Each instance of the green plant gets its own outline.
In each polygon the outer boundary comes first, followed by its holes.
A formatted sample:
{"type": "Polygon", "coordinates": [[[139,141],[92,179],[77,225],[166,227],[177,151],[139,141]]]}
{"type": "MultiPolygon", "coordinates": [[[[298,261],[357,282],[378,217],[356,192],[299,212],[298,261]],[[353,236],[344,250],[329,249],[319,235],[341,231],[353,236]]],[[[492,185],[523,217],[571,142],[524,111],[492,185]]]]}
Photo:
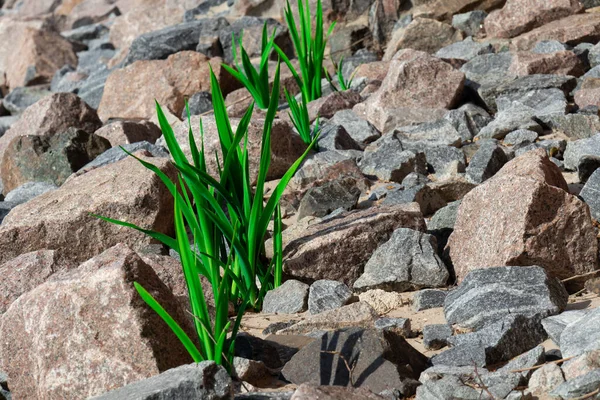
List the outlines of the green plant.
{"type": "MultiPolygon", "coordinates": [[[[278,106],[280,78],[280,68],[278,64],[263,130],[258,174],[254,188],[249,170],[248,129],[254,106],[250,105],[234,132],[227,114],[222,93],[215,75],[211,70],[211,84],[215,119],[222,152],[222,162],[217,158],[219,181],[208,174],[202,135],[200,150],[195,143],[188,111],[189,139],[192,162],[185,156],[161,108],[157,103],[158,119],[179,177],[174,182],[153,164],[137,158],[144,166],[157,174],[175,200],[175,238],[161,233],[147,230],[126,222],[100,217],[106,221],[139,230],[160,241],[180,254],[182,266],[189,293],[191,311],[194,317],[195,329],[200,345],[199,349],[177,323],[144,288],[136,284],[136,288],[147,304],[155,310],[179,338],[195,361],[211,359],[220,364],[232,360],[235,340],[242,316],[247,307],[260,308],[265,292],[281,283],[282,254],[280,198],[289,181],[315,143],[311,143],[303,154],[288,170],[274,189],[268,200],[264,204],[265,184],[271,158],[270,149],[272,125],[278,106]],[[210,318],[200,279],[203,275],[211,283],[216,315],[210,318]],[[268,225],[274,218],[274,257],[270,262],[265,258],[264,243],[268,225]],[[230,301],[237,307],[237,316],[232,325],[227,313],[230,301]],[[194,248],[189,244],[188,230],[192,233],[194,248]]],[[[199,129],[203,136],[202,122],[199,129]]]]}
{"type": "MultiPolygon", "coordinates": [[[[340,88],[343,91],[350,89],[353,81],[355,72],[354,71],[347,81],[343,74],[343,66],[344,58],[342,57],[337,65],[334,61],[334,65],[340,88]]],[[[331,78],[329,74],[326,69],[324,69],[325,75],[332,88],[337,91],[338,90],[333,83],[331,78]]]]}
{"type": "Polygon", "coordinates": [[[296,129],[304,143],[309,144],[315,140],[319,132],[319,119],[317,118],[314,129],[312,129],[308,112],[307,103],[303,95],[303,100],[299,103],[294,96],[290,95],[286,89],[285,92],[286,99],[290,108],[289,115],[296,129]]]}
{"type": "Polygon", "coordinates": [[[331,24],[326,35],[324,37],[323,22],[323,12],[321,0],[317,0],[315,29],[314,38],[312,35],[312,23],[309,2],[309,0],[297,0],[299,19],[299,31],[290,5],[289,0],[286,0],[285,18],[297,56],[300,67],[300,75],[296,70],[287,56],[279,46],[275,45],[275,49],[291,71],[307,101],[314,101],[322,96],[321,80],[323,73],[323,65],[326,42],[333,31],[335,26],[335,22],[331,24]]]}
{"type": "Polygon", "coordinates": [[[265,111],[268,108],[270,100],[268,66],[269,57],[273,48],[276,32],[276,28],[269,40],[267,32],[267,23],[265,22],[262,33],[262,46],[261,59],[258,73],[252,64],[242,42],[242,35],[236,40],[235,35],[232,33],[232,47],[233,57],[237,70],[225,64],[222,66],[241,83],[245,86],[252,96],[257,106],[265,111]],[[238,53],[238,45],[239,47],[239,56],[238,53]]]}

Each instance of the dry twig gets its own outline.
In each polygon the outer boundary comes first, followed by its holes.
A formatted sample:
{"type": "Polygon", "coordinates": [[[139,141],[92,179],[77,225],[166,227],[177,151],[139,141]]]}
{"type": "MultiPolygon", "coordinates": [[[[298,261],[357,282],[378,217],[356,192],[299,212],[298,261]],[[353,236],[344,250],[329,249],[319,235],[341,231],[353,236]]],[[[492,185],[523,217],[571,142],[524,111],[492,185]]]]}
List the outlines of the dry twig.
{"type": "Polygon", "coordinates": [[[516,370],[511,370],[510,373],[516,373],[529,371],[538,369],[542,367],[547,364],[556,364],[564,362],[572,359],[575,356],[570,356],[572,357],[569,357],[544,363],[544,364],[539,365],[527,368],[520,369],[516,370]]]}
{"type": "Polygon", "coordinates": [[[345,365],[347,370],[348,370],[349,374],[350,385],[355,388],[355,384],[353,374],[356,365],[356,361],[354,362],[352,366],[351,367],[347,360],[340,352],[336,351],[328,351],[322,350],[321,353],[324,353],[337,355],[341,358],[345,365]]]}

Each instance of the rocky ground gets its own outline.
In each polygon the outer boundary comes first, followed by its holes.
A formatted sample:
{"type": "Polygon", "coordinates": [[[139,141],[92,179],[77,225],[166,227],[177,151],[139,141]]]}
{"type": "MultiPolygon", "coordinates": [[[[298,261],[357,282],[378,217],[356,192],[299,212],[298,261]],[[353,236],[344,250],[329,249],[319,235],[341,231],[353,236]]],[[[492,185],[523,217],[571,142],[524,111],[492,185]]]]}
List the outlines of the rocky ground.
{"type": "MultiPolygon", "coordinates": [[[[250,57],[260,56],[260,35],[264,21],[277,29],[277,43],[292,57],[293,49],[278,0],[0,0],[0,372],[0,399],[262,399],[600,399],[600,285],[598,235],[600,212],[600,7],[599,0],[324,0],[327,22],[338,21],[327,51],[335,62],[344,57],[343,74],[355,76],[350,91],[336,92],[324,81],[324,96],[308,104],[312,121],[319,115],[323,129],[318,148],[297,172],[284,196],[284,285],[268,293],[262,313],[247,313],[237,342],[234,379],[211,362],[195,364],[165,324],[140,300],[132,282],[153,288],[154,295],[178,321],[187,321],[188,294],[177,257],[142,234],[91,217],[91,212],[173,235],[173,199],[156,176],[120,150],[120,145],[150,161],[171,178],[177,176],[156,121],[154,98],[162,105],[185,152],[189,153],[185,100],[189,99],[194,128],[202,117],[207,152],[220,151],[209,91],[209,65],[220,81],[234,125],[250,103],[249,95],[220,65],[232,62],[232,34],[242,33],[250,57]]],[[[293,129],[283,103],[272,137],[271,188],[306,147],[293,129]]],[[[250,170],[256,174],[263,122],[258,110],[250,126],[250,170]]],[[[285,67],[282,85],[297,94],[298,88],[285,67]]]]}

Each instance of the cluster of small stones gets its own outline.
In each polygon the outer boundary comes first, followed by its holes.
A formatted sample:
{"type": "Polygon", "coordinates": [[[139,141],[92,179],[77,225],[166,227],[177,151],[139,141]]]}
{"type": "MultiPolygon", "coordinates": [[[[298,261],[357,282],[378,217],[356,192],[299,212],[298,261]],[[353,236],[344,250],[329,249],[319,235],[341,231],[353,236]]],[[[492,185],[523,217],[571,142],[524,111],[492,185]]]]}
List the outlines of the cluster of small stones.
{"type": "MultiPolygon", "coordinates": [[[[239,36],[253,61],[260,56],[263,23],[276,30],[276,43],[293,59],[293,45],[282,17],[283,0],[0,0],[0,372],[0,400],[91,399],[294,399],[600,399],[600,279],[598,252],[600,209],[600,10],[600,0],[386,0],[324,1],[325,23],[338,22],[327,49],[334,61],[344,60],[342,74],[353,78],[350,90],[337,92],[324,80],[323,97],[308,104],[310,121],[320,120],[319,151],[313,151],[293,178],[282,199],[286,228],[283,233],[285,283],[265,296],[263,311],[246,315],[236,346],[232,374],[210,361],[195,364],[165,323],[140,299],[132,283],[140,282],[191,335],[188,294],[178,257],[143,234],[95,219],[92,213],[122,220],[173,236],[173,198],[157,177],[119,148],[137,154],[173,179],[177,176],[155,115],[155,99],[161,104],[185,154],[190,155],[185,104],[188,100],[193,128],[203,121],[205,150],[212,155],[221,151],[211,104],[209,70],[213,68],[235,126],[250,103],[249,93],[220,66],[232,63],[232,35],[239,36]],[[257,320],[265,330],[247,332],[257,320]]],[[[306,148],[291,124],[283,102],[273,127],[269,180],[278,180],[306,148]]],[[[249,127],[250,174],[257,174],[263,121],[258,110],[249,127]]],[[[284,65],[281,85],[297,95],[298,86],[284,65]]],[[[216,175],[219,165],[209,158],[208,171],[216,175]]]]}

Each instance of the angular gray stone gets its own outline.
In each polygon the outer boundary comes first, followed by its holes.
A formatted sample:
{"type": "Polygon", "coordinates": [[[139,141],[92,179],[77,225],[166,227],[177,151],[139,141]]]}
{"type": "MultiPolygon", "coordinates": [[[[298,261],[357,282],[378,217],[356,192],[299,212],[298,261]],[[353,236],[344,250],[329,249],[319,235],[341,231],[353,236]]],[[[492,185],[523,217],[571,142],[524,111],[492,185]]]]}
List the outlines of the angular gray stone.
{"type": "Polygon", "coordinates": [[[451,110],[443,117],[446,119],[451,122],[451,123],[464,142],[472,140],[479,133],[481,129],[488,125],[493,119],[483,108],[471,103],[468,103],[455,110],[451,110]]]}
{"type": "Polygon", "coordinates": [[[466,346],[473,349],[480,347],[484,350],[485,356],[485,365],[491,365],[509,360],[539,345],[545,340],[547,336],[540,322],[540,316],[529,317],[518,314],[510,314],[502,319],[483,328],[475,332],[462,334],[451,337],[447,341],[453,346],[466,346]]]}
{"type": "Polygon", "coordinates": [[[462,201],[460,200],[454,202],[448,203],[448,205],[437,211],[430,220],[427,225],[429,231],[449,230],[453,230],[456,220],[458,209],[462,201]]]}
{"type": "Polygon", "coordinates": [[[19,115],[28,107],[45,97],[51,94],[51,93],[46,87],[43,86],[39,87],[15,87],[6,97],[2,99],[2,105],[13,115],[19,115]]]}
{"type": "Polygon", "coordinates": [[[452,20],[452,25],[453,27],[462,31],[468,36],[476,36],[482,29],[484,21],[488,14],[482,10],[476,10],[470,12],[459,14],[453,15],[452,20]]]}
{"type": "Polygon", "coordinates": [[[336,112],[329,122],[332,124],[341,125],[346,131],[351,138],[363,148],[381,137],[381,133],[369,122],[361,118],[351,110],[347,109],[336,112]]]}
{"type": "Polygon", "coordinates": [[[373,329],[349,328],[325,333],[321,338],[303,347],[285,366],[282,371],[282,375],[294,384],[313,383],[324,385],[350,386],[350,374],[344,363],[343,359],[354,365],[353,373],[354,387],[369,387],[374,393],[389,389],[397,389],[405,396],[410,396],[414,394],[414,384],[420,374],[427,366],[427,358],[409,345],[402,336],[391,331],[380,331],[373,329]]]}
{"type": "Polygon", "coordinates": [[[579,113],[577,114],[557,115],[552,115],[544,117],[544,124],[548,126],[550,129],[563,132],[567,137],[574,139],[582,139],[591,137],[600,131],[600,117],[597,115],[590,115],[579,113]]]}
{"type": "MultiPolygon", "coordinates": [[[[539,345],[525,353],[518,356],[510,361],[504,366],[498,370],[499,372],[510,373],[516,370],[527,369],[544,363],[546,359],[544,346],[539,345]]],[[[526,386],[529,378],[533,372],[533,370],[528,370],[518,373],[521,375],[520,384],[526,386]]]]}
{"type": "Polygon", "coordinates": [[[561,51],[570,50],[570,47],[556,40],[543,40],[536,43],[536,44],[531,51],[532,53],[543,54],[549,54],[561,51]]]}
{"type": "Polygon", "coordinates": [[[301,219],[308,216],[323,217],[340,208],[349,211],[355,208],[358,202],[361,193],[360,189],[356,186],[357,182],[351,178],[342,178],[326,182],[320,186],[310,188],[303,197],[299,204],[297,218],[301,219]]]}
{"type": "Polygon", "coordinates": [[[116,52],[114,49],[108,49],[100,48],[98,49],[84,51],[77,53],[78,59],[77,72],[87,75],[90,75],[94,73],[103,71],[107,69],[107,62],[115,56],[116,52]]]}
{"type": "Polygon", "coordinates": [[[510,110],[518,109],[530,111],[532,116],[543,122],[557,116],[565,116],[569,105],[564,92],[557,88],[547,88],[545,89],[537,89],[526,92],[511,93],[500,96],[496,98],[496,104],[499,112],[510,110]]]}
{"type": "Polygon", "coordinates": [[[600,329],[597,328],[600,326],[600,308],[596,308],[591,310],[582,318],[567,325],[562,332],[560,336],[560,349],[564,358],[576,356],[588,351],[600,349],[600,329]]]}
{"type": "Polygon", "coordinates": [[[332,151],[339,150],[362,150],[363,148],[351,137],[343,126],[332,124],[328,122],[321,127],[321,131],[318,142],[319,150],[328,150],[332,151]]]}
{"type": "Polygon", "coordinates": [[[568,142],[564,155],[564,165],[566,170],[576,170],[581,158],[585,156],[600,156],[600,132],[588,138],[568,142]]]}
{"type": "Polygon", "coordinates": [[[383,317],[385,318],[380,318],[374,323],[374,327],[379,330],[388,331],[386,330],[391,330],[397,333],[406,338],[412,337],[412,332],[410,320],[406,318],[395,318],[383,317]]]}
{"type": "Polygon", "coordinates": [[[50,92],[68,92],[77,93],[80,87],[84,81],[85,76],[75,71],[77,69],[70,65],[66,65],[61,68],[55,72],[50,84],[50,92]]]}
{"type": "Polygon", "coordinates": [[[342,307],[347,304],[353,297],[352,291],[343,283],[331,280],[318,280],[310,286],[308,298],[308,310],[310,314],[318,314],[325,311],[342,307]]]}
{"type": "Polygon", "coordinates": [[[529,109],[525,109],[521,106],[515,106],[515,107],[503,110],[497,113],[495,119],[485,127],[481,129],[476,138],[483,139],[502,139],[509,133],[515,130],[524,129],[535,131],[541,133],[543,129],[533,118],[535,113],[529,109]]]}
{"type": "MultiPolygon", "coordinates": [[[[191,96],[188,100],[188,104],[190,115],[200,115],[206,112],[212,111],[212,97],[210,92],[198,92],[191,96]]],[[[184,109],[181,116],[182,120],[186,120],[188,115],[186,109],[184,109]]]]}
{"type": "Polygon", "coordinates": [[[600,221],[600,169],[597,169],[589,178],[580,193],[580,197],[587,203],[590,209],[591,214],[594,219],[600,221]]]}
{"type": "MultiPolygon", "coordinates": [[[[581,398],[592,393],[600,388],[600,369],[597,369],[586,374],[567,381],[563,383],[550,392],[550,395],[555,398],[566,399],[570,399],[581,398]]],[[[600,398],[596,395],[588,398],[592,399],[600,398]]]]}
{"type": "Polygon", "coordinates": [[[479,94],[489,107],[494,111],[493,102],[485,95],[485,91],[489,89],[514,80],[515,76],[510,71],[510,67],[514,56],[509,52],[502,52],[497,54],[486,54],[475,57],[464,65],[460,69],[465,75],[467,80],[465,85],[479,94]]]}
{"type": "Polygon", "coordinates": [[[472,158],[466,169],[466,175],[469,181],[478,184],[482,183],[493,176],[497,172],[509,161],[505,152],[497,142],[492,140],[486,140],[481,142],[480,143],[480,147],[472,158]]]}
{"type": "Polygon", "coordinates": [[[142,141],[111,148],[101,154],[92,161],[84,166],[73,175],[78,176],[91,170],[112,164],[130,156],[122,149],[124,149],[132,154],[143,150],[149,152],[154,157],[169,157],[169,154],[164,147],[150,143],[146,141],[142,141]]]}
{"type": "Polygon", "coordinates": [[[30,200],[35,197],[47,192],[54,190],[58,188],[57,186],[51,183],[45,182],[28,182],[24,184],[8,193],[5,198],[5,201],[9,202],[13,202],[17,204],[21,204],[26,202],[30,200]]]}
{"type": "Polygon", "coordinates": [[[442,377],[435,380],[429,380],[425,382],[417,388],[416,400],[453,400],[458,399],[481,400],[489,400],[490,398],[483,388],[477,389],[471,385],[466,385],[464,380],[457,376],[451,375],[443,375],[442,377]]]}
{"type": "Polygon", "coordinates": [[[428,325],[424,326],[423,331],[423,344],[426,349],[433,350],[437,350],[447,346],[448,342],[447,341],[448,338],[453,335],[453,331],[451,326],[446,324],[437,324],[433,325],[428,325]]]}
{"type": "Polygon", "coordinates": [[[87,103],[91,108],[98,109],[102,98],[105,84],[108,77],[111,73],[111,70],[106,69],[95,72],[82,82],[78,90],[77,95],[87,103]]]}
{"type": "Polygon", "coordinates": [[[415,153],[411,151],[405,151],[401,142],[392,133],[381,138],[366,148],[362,159],[359,164],[361,171],[366,175],[374,176],[381,180],[386,181],[401,182],[406,176],[412,172],[416,172],[424,174],[427,172],[425,155],[422,153],[415,153]]]}
{"type": "Polygon", "coordinates": [[[171,369],[151,378],[136,382],[99,396],[94,397],[89,400],[154,400],[163,399],[192,400],[200,399],[221,400],[227,400],[233,398],[233,387],[231,379],[224,367],[216,365],[213,361],[204,361],[199,363],[186,365],[171,369]]]}
{"type": "Polygon", "coordinates": [[[296,280],[288,280],[276,289],[268,291],[264,298],[262,312],[267,313],[293,314],[303,312],[307,310],[307,302],[309,290],[309,285],[296,280]]]}
{"type": "Polygon", "coordinates": [[[533,143],[538,137],[538,133],[533,131],[521,129],[522,130],[518,130],[508,133],[504,139],[504,144],[513,146],[517,146],[526,143],[533,143]]]}
{"type": "MultiPolygon", "coordinates": [[[[138,60],[152,60],[165,59],[170,55],[181,51],[190,50],[195,50],[200,40],[201,36],[216,34],[225,30],[229,25],[226,19],[222,17],[218,17],[194,21],[171,26],[159,30],[153,31],[143,34],[135,39],[130,46],[129,52],[121,66],[127,66],[138,60]]],[[[231,42],[231,32],[229,32],[230,40],[231,42]]]]}
{"type": "Polygon", "coordinates": [[[451,122],[446,119],[441,119],[435,122],[425,123],[416,126],[402,127],[394,130],[394,135],[401,141],[405,148],[415,148],[420,146],[424,147],[429,146],[450,146],[459,147],[462,143],[462,138],[451,122]]]}
{"type": "Polygon", "coordinates": [[[413,310],[417,312],[433,308],[443,307],[445,299],[448,293],[447,291],[434,289],[424,289],[415,293],[412,300],[413,310]]]}
{"type": "Polygon", "coordinates": [[[560,281],[556,278],[550,278],[544,269],[538,266],[524,267],[496,267],[473,270],[465,278],[459,287],[449,293],[445,299],[444,310],[447,322],[451,324],[457,324],[462,327],[478,329],[501,320],[510,315],[523,315],[529,317],[537,316],[541,318],[557,314],[563,310],[567,304],[568,294],[560,281]]]}
{"type": "MultiPolygon", "coordinates": [[[[443,174],[451,167],[457,166],[459,171],[464,171],[466,166],[466,159],[463,151],[455,147],[447,146],[415,146],[414,150],[410,148],[407,150],[416,151],[422,151],[425,155],[428,167],[432,173],[439,174],[443,174]]],[[[411,147],[407,142],[406,146],[411,147]]]]}
{"type": "Polygon", "coordinates": [[[486,364],[486,353],[484,347],[478,344],[469,343],[469,344],[456,345],[434,356],[430,360],[431,364],[435,366],[445,366],[462,367],[469,366],[484,367],[486,364]]]}
{"type": "Polygon", "coordinates": [[[362,291],[379,288],[390,291],[403,291],[428,287],[440,287],[446,284],[449,274],[445,265],[437,254],[437,244],[434,236],[406,228],[398,228],[392,235],[389,241],[381,245],[373,254],[365,266],[363,275],[354,283],[354,289],[362,291]]]}
{"type": "Polygon", "coordinates": [[[476,57],[485,54],[489,54],[493,53],[492,44],[475,42],[470,36],[468,38],[460,42],[454,43],[442,48],[435,53],[435,56],[444,60],[450,61],[455,60],[466,62],[471,60],[476,57]]]}
{"type": "Polygon", "coordinates": [[[392,190],[388,192],[382,204],[385,205],[391,205],[406,204],[415,202],[418,203],[421,211],[425,215],[432,215],[442,207],[446,206],[447,202],[439,191],[432,189],[431,185],[427,184],[421,184],[411,187],[400,188],[400,190],[392,190]]]}

